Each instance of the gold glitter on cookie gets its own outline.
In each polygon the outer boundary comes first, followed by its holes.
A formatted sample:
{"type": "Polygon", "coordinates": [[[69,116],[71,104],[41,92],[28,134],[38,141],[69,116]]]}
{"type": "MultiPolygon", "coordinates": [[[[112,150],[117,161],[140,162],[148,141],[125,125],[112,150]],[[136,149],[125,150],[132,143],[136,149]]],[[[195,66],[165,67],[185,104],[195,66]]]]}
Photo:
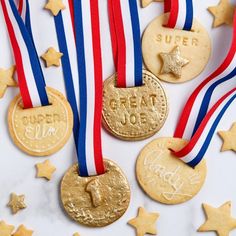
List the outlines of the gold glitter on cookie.
{"type": "Polygon", "coordinates": [[[13,214],[19,213],[17,212],[27,207],[25,203],[24,204],[25,196],[26,195],[17,195],[14,193],[12,193],[10,197],[10,200],[7,206],[11,208],[13,214]]]}
{"type": "Polygon", "coordinates": [[[20,225],[17,230],[12,236],[32,236],[33,234],[33,230],[31,230],[27,229],[24,225],[20,225]]]}

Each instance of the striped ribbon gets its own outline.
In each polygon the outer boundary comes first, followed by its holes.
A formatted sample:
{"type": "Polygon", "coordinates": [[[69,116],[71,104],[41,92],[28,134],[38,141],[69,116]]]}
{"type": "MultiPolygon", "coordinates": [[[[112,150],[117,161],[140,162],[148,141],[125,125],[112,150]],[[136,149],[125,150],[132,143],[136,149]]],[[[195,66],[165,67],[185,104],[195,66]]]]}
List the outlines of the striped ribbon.
{"type": "Polygon", "coordinates": [[[63,2],[67,8],[54,17],[58,42],[60,50],[63,54],[62,62],[65,85],[67,92],[67,96],[73,110],[74,116],[74,137],[77,149],[77,154],[79,166],[79,172],[80,176],[90,176],[103,174],[105,171],[103,161],[101,137],[102,96],[103,74],[100,35],[99,0],[67,0],[63,2]]]}
{"type": "Polygon", "coordinates": [[[236,57],[235,53],[236,49],[236,13],[234,19],[234,24],[232,42],[228,55],[216,71],[215,71],[196,88],[189,98],[182,112],[174,136],[178,138],[190,139],[190,142],[181,150],[177,152],[174,152],[174,155],[193,167],[199,163],[207,150],[217,126],[227,109],[234,100],[235,98],[235,90],[236,62],[236,57]],[[229,91],[222,97],[222,91],[229,91]],[[216,101],[215,105],[211,105],[216,101]]]}
{"type": "Polygon", "coordinates": [[[31,34],[26,27],[21,17],[13,0],[0,0],[4,16],[5,22],[7,27],[10,40],[14,55],[16,66],[19,86],[23,102],[24,108],[31,108],[33,107],[49,105],[48,97],[46,91],[46,87],[42,71],[37,53],[34,44],[32,40],[31,34]]]}
{"type": "Polygon", "coordinates": [[[111,37],[113,52],[114,63],[116,68],[117,74],[117,87],[123,87],[121,88],[130,87],[140,86],[143,84],[142,75],[142,65],[141,36],[138,10],[137,1],[135,0],[108,0],[108,6],[110,27],[111,37]]]}
{"type": "Polygon", "coordinates": [[[164,12],[170,12],[168,22],[167,21],[166,27],[173,28],[190,31],[192,29],[193,19],[193,4],[192,0],[165,0],[164,5],[164,12]]]}

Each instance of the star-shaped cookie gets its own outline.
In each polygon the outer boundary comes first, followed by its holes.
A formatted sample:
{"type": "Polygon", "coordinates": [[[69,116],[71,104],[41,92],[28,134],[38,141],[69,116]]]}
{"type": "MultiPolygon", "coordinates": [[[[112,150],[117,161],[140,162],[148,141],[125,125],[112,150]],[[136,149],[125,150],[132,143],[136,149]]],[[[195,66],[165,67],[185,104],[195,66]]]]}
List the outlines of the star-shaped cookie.
{"type": "Polygon", "coordinates": [[[231,25],[233,24],[233,17],[235,9],[235,6],[230,3],[229,0],[221,0],[217,6],[212,6],[208,8],[208,10],[214,17],[213,27],[217,27],[224,24],[231,25]]]}
{"type": "Polygon", "coordinates": [[[20,225],[17,230],[12,236],[32,236],[33,235],[33,231],[28,229],[23,225],[20,225]]]}
{"type": "Polygon", "coordinates": [[[232,126],[230,130],[226,131],[219,131],[218,133],[221,138],[222,138],[223,142],[223,144],[221,148],[221,151],[225,151],[232,150],[236,152],[236,121],[232,126]]]}
{"type": "Polygon", "coordinates": [[[47,160],[42,163],[40,163],[36,164],[37,172],[37,177],[40,178],[47,178],[45,179],[49,180],[51,179],[53,174],[56,170],[56,169],[51,163],[49,160],[47,160]]]}
{"type": "Polygon", "coordinates": [[[226,203],[219,207],[220,208],[215,208],[209,205],[205,204],[203,204],[203,208],[206,216],[207,218],[206,222],[198,229],[199,232],[203,232],[214,231],[216,232],[218,236],[229,236],[230,231],[236,228],[236,219],[231,216],[231,202],[226,202],[226,203]]]}
{"type": "Polygon", "coordinates": [[[137,236],[144,236],[147,232],[148,234],[157,235],[156,222],[159,217],[159,214],[157,213],[148,213],[144,208],[140,207],[138,211],[138,216],[135,218],[127,222],[136,229],[137,236]]]}
{"type": "Polygon", "coordinates": [[[17,195],[14,193],[12,193],[10,197],[10,200],[7,206],[11,208],[13,214],[15,214],[22,209],[26,208],[27,207],[25,203],[24,204],[25,196],[23,195],[17,195]]]}
{"type": "Polygon", "coordinates": [[[54,66],[58,66],[57,67],[61,65],[60,60],[63,55],[64,54],[57,51],[52,47],[50,47],[45,54],[44,54],[40,57],[45,61],[46,65],[46,67],[54,66]]]}
{"type": "Polygon", "coordinates": [[[0,224],[0,235],[3,236],[11,236],[13,231],[15,227],[12,225],[8,225],[3,221],[1,221],[0,224]]]}
{"type": "Polygon", "coordinates": [[[7,87],[16,87],[17,85],[16,80],[15,82],[13,75],[14,77],[15,70],[15,66],[14,66],[10,67],[10,68],[6,70],[4,69],[0,69],[0,97],[1,99],[4,95],[6,91],[7,87]]]}
{"type": "Polygon", "coordinates": [[[171,52],[167,53],[161,53],[159,54],[163,62],[163,65],[161,70],[161,74],[164,74],[171,73],[175,76],[179,78],[181,77],[182,71],[182,67],[183,67],[189,63],[189,60],[185,58],[182,57],[180,53],[180,49],[179,46],[176,46],[171,52]]]}
{"type": "Polygon", "coordinates": [[[65,9],[66,8],[62,0],[48,0],[47,4],[45,5],[45,9],[50,10],[54,16],[57,16],[60,11],[65,9]]]}
{"type": "Polygon", "coordinates": [[[163,0],[141,0],[141,4],[143,8],[147,7],[150,3],[155,2],[160,2],[163,0]]]}

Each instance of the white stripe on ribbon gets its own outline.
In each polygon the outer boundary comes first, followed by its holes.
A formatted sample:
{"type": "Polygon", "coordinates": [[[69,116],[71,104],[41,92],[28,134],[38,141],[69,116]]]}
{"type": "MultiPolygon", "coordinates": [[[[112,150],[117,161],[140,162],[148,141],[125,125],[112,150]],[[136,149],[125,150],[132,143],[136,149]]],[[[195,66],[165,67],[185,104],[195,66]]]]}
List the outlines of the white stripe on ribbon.
{"type": "Polygon", "coordinates": [[[187,9],[186,0],[179,0],[178,3],[179,4],[178,15],[175,28],[182,29],[183,29],[185,24],[187,12],[186,13],[187,9]]]}

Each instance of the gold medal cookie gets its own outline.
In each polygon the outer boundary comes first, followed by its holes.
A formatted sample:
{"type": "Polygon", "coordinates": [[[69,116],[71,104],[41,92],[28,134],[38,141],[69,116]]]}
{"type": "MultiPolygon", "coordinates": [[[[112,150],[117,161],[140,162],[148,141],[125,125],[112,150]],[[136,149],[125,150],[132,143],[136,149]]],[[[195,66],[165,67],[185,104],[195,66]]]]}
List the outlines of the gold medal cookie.
{"type": "Polygon", "coordinates": [[[192,29],[191,31],[169,28],[165,26],[169,17],[169,14],[164,14],[154,19],[148,26],[143,34],[142,47],[144,63],[148,69],[162,80],[173,83],[180,83],[188,81],[199,75],[203,70],[207,64],[211,53],[211,42],[208,33],[202,25],[198,21],[194,19],[192,29]]]}
{"type": "Polygon", "coordinates": [[[143,73],[143,77],[144,85],[139,87],[121,88],[116,87],[116,75],[113,76],[104,82],[103,99],[103,123],[105,128],[118,138],[126,140],[139,140],[147,138],[153,135],[164,125],[168,112],[168,104],[165,92],[158,79],[148,71],[144,70],[143,73]]]}
{"type": "Polygon", "coordinates": [[[65,144],[69,138],[72,132],[73,124],[73,116],[72,111],[69,104],[62,94],[55,90],[51,88],[47,88],[50,105],[46,106],[35,107],[27,109],[24,109],[23,106],[22,99],[20,95],[16,96],[12,102],[9,108],[8,115],[8,119],[9,131],[12,138],[15,144],[23,151],[30,155],[35,156],[47,156],[52,154],[56,152],[62,148],[65,144]]]}
{"type": "Polygon", "coordinates": [[[136,173],[138,181],[143,190],[152,198],[157,201],[166,204],[177,204],[182,203],[191,199],[199,192],[205,180],[207,172],[206,162],[204,160],[194,168],[191,167],[171,154],[170,149],[179,150],[185,146],[187,142],[181,139],[175,138],[159,138],[146,145],[140,153],[136,165],[136,173]]]}

